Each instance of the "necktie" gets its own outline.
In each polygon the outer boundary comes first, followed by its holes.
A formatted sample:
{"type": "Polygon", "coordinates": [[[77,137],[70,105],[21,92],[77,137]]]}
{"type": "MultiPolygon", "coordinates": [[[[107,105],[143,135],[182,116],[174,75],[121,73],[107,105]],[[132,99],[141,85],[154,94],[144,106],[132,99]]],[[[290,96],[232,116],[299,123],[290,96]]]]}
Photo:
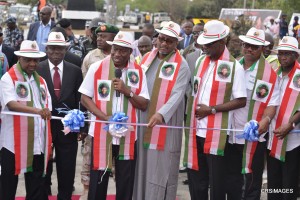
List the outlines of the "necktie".
{"type": "Polygon", "coordinates": [[[186,48],[189,44],[190,39],[190,35],[187,35],[185,39],[184,48],[186,48]]]}
{"type": "Polygon", "coordinates": [[[57,98],[59,99],[60,95],[61,83],[60,75],[58,71],[58,67],[54,67],[55,73],[54,71],[53,80],[54,91],[57,98]]]}

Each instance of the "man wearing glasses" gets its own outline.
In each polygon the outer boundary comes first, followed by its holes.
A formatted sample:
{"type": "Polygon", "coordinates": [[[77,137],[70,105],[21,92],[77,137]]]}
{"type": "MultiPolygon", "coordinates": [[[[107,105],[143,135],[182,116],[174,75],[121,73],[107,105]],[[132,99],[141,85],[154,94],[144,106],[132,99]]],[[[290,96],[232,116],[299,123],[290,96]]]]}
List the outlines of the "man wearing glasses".
{"type": "Polygon", "coordinates": [[[271,66],[266,60],[263,54],[263,51],[266,46],[270,45],[270,42],[266,41],[264,31],[253,27],[248,31],[246,35],[240,35],[239,38],[242,43],[242,50],[243,56],[239,62],[243,66],[245,74],[244,81],[246,83],[247,97],[247,101],[246,106],[233,112],[233,117],[231,123],[231,128],[234,129],[243,130],[246,123],[251,120],[256,120],[259,125],[258,131],[260,135],[259,141],[255,142],[246,141],[242,138],[237,138],[235,136],[243,133],[230,131],[229,141],[225,157],[229,164],[227,168],[227,179],[230,186],[230,190],[228,193],[232,197],[229,199],[242,199],[242,192],[245,199],[260,199],[262,182],[262,176],[264,168],[264,153],[266,150],[266,141],[264,138],[265,134],[269,131],[269,125],[275,114],[276,108],[279,104],[279,91],[276,73],[273,70],[271,66]]]}
{"type": "Polygon", "coordinates": [[[41,21],[36,22],[31,24],[29,28],[28,37],[27,35],[27,40],[37,41],[40,51],[41,51],[45,52],[45,45],[42,43],[47,43],[48,37],[49,34],[51,29],[55,26],[55,24],[51,19],[52,8],[48,6],[44,6],[39,13],[41,21]]]}
{"type": "Polygon", "coordinates": [[[148,127],[142,128],[138,140],[137,162],[134,194],[133,199],[137,200],[144,199],[150,200],[161,199],[176,199],[176,195],[178,180],[178,175],[182,136],[182,129],[164,128],[156,127],[157,123],[170,126],[182,126],[184,114],[184,96],[190,77],[189,67],[176,48],[178,43],[182,39],[179,35],[180,31],[180,26],[176,23],[170,21],[165,23],[161,30],[155,29],[159,34],[157,41],[157,48],[144,56],[141,65],[146,74],[149,93],[151,100],[146,111],[140,113],[140,123],[148,123],[148,127]],[[170,76],[163,76],[163,70],[170,65],[174,66],[174,73],[170,76]]]}
{"type": "Polygon", "coordinates": [[[300,89],[296,86],[294,81],[296,81],[300,75],[300,68],[297,60],[299,56],[298,42],[296,38],[289,36],[284,36],[277,47],[278,55],[280,66],[276,71],[279,79],[280,95],[280,106],[277,107],[276,114],[271,124],[268,145],[267,167],[268,177],[268,191],[276,190],[280,193],[268,193],[268,199],[279,199],[288,200],[297,199],[298,189],[300,149],[300,137],[299,133],[291,133],[292,130],[299,130],[300,114],[300,89]]]}
{"type": "Polygon", "coordinates": [[[193,43],[192,43],[183,50],[182,55],[185,58],[187,58],[187,55],[193,52],[198,51],[199,51],[197,55],[198,55],[197,59],[201,54],[202,52],[201,47],[202,46],[196,43],[198,42],[196,42],[198,38],[198,36],[202,34],[203,32],[204,25],[203,23],[199,23],[195,25],[194,24],[192,35],[193,33],[193,41],[194,39],[193,43]]]}
{"type": "Polygon", "coordinates": [[[206,23],[204,27],[204,32],[197,38],[197,43],[203,46],[203,51],[206,55],[201,56],[196,62],[195,70],[193,76],[194,80],[200,80],[199,88],[197,93],[189,98],[187,106],[187,121],[186,126],[197,127],[201,129],[194,129],[186,130],[186,134],[189,137],[186,143],[186,148],[189,152],[185,152],[184,162],[188,168],[188,178],[190,194],[192,200],[208,200],[208,188],[210,185],[210,200],[225,200],[226,186],[231,186],[226,183],[225,175],[226,173],[226,161],[224,155],[225,147],[227,144],[227,131],[222,131],[219,129],[227,129],[232,115],[232,111],[246,106],[246,90],[244,80],[244,72],[241,66],[230,54],[226,46],[226,38],[229,33],[229,27],[225,25],[221,21],[213,20],[206,23]],[[219,78],[218,73],[224,65],[228,67],[230,75],[225,79],[219,78]]]}

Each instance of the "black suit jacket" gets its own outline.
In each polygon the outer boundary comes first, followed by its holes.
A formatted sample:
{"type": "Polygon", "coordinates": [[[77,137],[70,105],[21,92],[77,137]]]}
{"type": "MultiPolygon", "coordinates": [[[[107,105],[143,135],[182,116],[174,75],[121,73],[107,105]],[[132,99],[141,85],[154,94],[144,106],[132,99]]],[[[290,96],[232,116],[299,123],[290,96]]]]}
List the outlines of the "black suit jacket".
{"type": "MultiPolygon", "coordinates": [[[[63,117],[66,114],[58,114],[56,108],[66,108],[66,105],[70,109],[79,109],[80,98],[81,96],[78,90],[83,80],[82,72],[81,72],[80,68],[68,62],[63,61],[63,73],[61,90],[59,100],[56,96],[54,92],[54,88],[49,66],[48,59],[47,60],[40,62],[37,71],[45,80],[47,84],[52,100],[52,116],[59,116],[63,117]]],[[[77,142],[77,134],[73,133],[70,133],[66,135],[62,132],[63,128],[62,122],[59,120],[51,120],[51,128],[53,141],[55,142],[56,139],[58,139],[64,143],[73,142],[77,142]]]]}
{"type": "MultiPolygon", "coordinates": [[[[186,36],[184,34],[184,39],[180,41],[177,47],[178,50],[184,49],[184,45],[185,39],[186,36]]],[[[190,37],[189,45],[193,43],[194,41],[194,39],[192,35],[190,37]]]]}
{"type": "MultiPolygon", "coordinates": [[[[37,33],[40,25],[40,21],[36,21],[38,22],[35,22],[31,24],[30,23],[29,31],[27,36],[27,40],[29,40],[33,41],[37,39],[37,33]]],[[[50,31],[55,25],[55,23],[51,20],[50,31]]]]}
{"type": "Polygon", "coordinates": [[[9,65],[9,67],[11,67],[15,64],[17,63],[18,59],[16,55],[14,53],[14,49],[4,44],[2,44],[2,52],[6,55],[9,65]]]}

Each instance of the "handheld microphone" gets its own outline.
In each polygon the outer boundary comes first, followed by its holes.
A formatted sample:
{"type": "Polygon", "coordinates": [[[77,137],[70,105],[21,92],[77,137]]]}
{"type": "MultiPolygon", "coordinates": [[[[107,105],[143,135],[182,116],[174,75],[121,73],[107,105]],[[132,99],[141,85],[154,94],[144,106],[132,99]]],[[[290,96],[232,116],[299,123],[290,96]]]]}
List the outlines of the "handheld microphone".
{"type": "MultiPolygon", "coordinates": [[[[122,70],[118,68],[115,70],[115,77],[119,79],[121,78],[122,74],[122,70]]],[[[120,97],[120,92],[118,91],[116,91],[116,97],[120,97]]]]}

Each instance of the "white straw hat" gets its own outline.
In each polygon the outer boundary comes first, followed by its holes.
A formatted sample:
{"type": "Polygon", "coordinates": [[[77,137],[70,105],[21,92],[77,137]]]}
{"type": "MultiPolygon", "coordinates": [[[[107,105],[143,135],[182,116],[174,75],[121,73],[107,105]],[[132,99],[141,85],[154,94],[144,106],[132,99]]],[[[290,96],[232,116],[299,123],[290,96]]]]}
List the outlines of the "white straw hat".
{"type": "Polygon", "coordinates": [[[204,26],[204,30],[202,34],[198,36],[197,43],[201,45],[207,44],[220,40],[224,38],[229,34],[230,28],[223,23],[223,22],[216,20],[210,20],[212,21],[208,21],[204,26]]]}
{"type": "Polygon", "coordinates": [[[166,23],[162,24],[164,26],[160,29],[155,29],[157,32],[168,36],[173,37],[177,39],[179,40],[177,41],[181,41],[183,38],[179,36],[181,28],[180,29],[180,25],[172,21],[168,21],[170,22],[164,22],[166,23]]]}
{"type": "Polygon", "coordinates": [[[241,35],[240,34],[239,39],[249,44],[256,45],[267,46],[271,43],[265,40],[265,32],[263,30],[252,27],[253,28],[250,28],[246,35],[241,35]]]}
{"type": "Polygon", "coordinates": [[[24,40],[21,44],[20,49],[19,51],[15,51],[14,54],[18,56],[32,58],[41,58],[45,56],[47,54],[43,52],[38,51],[40,50],[39,49],[38,45],[36,41],[24,40]]]}
{"type": "Polygon", "coordinates": [[[49,34],[47,43],[43,43],[48,46],[50,45],[57,46],[69,46],[70,44],[65,41],[65,39],[64,35],[60,32],[50,32],[50,34],[49,34]]]}
{"type": "Polygon", "coordinates": [[[115,37],[113,41],[106,41],[109,45],[113,45],[114,44],[120,46],[121,46],[133,49],[134,48],[133,45],[134,40],[133,35],[129,32],[119,31],[117,35],[115,37]]]}
{"type": "Polygon", "coordinates": [[[299,55],[300,53],[300,49],[299,51],[298,44],[299,46],[297,39],[291,36],[284,36],[275,50],[277,52],[279,51],[277,50],[293,51],[298,53],[299,55]]]}

